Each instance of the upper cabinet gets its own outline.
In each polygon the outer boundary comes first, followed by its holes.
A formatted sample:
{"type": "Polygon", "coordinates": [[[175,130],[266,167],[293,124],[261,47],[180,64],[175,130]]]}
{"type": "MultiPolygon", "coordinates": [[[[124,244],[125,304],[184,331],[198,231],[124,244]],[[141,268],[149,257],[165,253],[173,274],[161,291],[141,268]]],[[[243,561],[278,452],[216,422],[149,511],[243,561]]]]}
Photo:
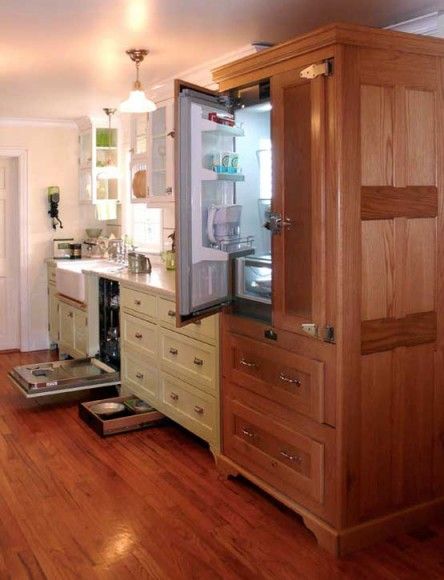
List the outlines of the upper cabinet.
{"type": "Polygon", "coordinates": [[[84,118],[79,121],[79,199],[81,203],[94,203],[98,200],[119,200],[118,153],[118,132],[116,128],[109,129],[105,123],[97,123],[88,118],[84,118]]]}
{"type": "Polygon", "coordinates": [[[148,164],[147,152],[148,148],[148,113],[134,114],[131,119],[131,125],[130,129],[131,133],[130,162],[131,195],[130,198],[132,203],[146,203],[148,195],[148,184],[147,180],[148,164]]]}
{"type": "Polygon", "coordinates": [[[170,99],[157,104],[158,109],[149,115],[148,133],[149,137],[148,144],[149,183],[148,194],[148,204],[153,205],[173,201],[174,197],[174,99],[170,99]]]}

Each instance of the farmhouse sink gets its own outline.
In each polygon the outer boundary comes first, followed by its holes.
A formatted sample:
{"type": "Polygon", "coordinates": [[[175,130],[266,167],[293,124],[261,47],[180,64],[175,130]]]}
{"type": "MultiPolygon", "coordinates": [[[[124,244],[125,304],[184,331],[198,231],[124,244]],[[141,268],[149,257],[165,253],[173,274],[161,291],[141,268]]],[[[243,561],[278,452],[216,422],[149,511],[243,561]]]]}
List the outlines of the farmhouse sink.
{"type": "Polygon", "coordinates": [[[116,263],[103,260],[77,260],[75,261],[59,264],[56,270],[56,290],[61,294],[76,301],[84,303],[86,299],[85,278],[84,270],[88,270],[95,271],[99,273],[114,272],[121,271],[123,267],[116,263]]]}

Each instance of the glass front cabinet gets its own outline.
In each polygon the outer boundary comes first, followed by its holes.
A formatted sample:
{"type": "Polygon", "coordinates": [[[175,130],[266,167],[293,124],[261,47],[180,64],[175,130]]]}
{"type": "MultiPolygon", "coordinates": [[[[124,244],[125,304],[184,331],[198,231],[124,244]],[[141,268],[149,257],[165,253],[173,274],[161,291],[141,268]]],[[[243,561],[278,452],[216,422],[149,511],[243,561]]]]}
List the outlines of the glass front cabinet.
{"type": "Polygon", "coordinates": [[[108,129],[106,120],[102,123],[93,121],[86,117],[79,120],[78,124],[79,128],[79,203],[95,204],[97,200],[119,200],[119,185],[118,130],[114,128],[108,129]]]}

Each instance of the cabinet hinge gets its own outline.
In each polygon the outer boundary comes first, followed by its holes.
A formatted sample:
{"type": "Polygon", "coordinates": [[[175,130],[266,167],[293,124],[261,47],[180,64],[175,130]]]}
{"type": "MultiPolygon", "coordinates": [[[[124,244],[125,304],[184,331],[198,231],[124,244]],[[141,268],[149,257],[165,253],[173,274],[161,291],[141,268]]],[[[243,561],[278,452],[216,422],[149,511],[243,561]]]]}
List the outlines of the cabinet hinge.
{"type": "Polygon", "coordinates": [[[311,337],[319,339],[325,341],[323,342],[335,343],[335,331],[334,327],[330,325],[320,328],[317,324],[313,323],[305,323],[301,325],[303,331],[310,335],[311,337]]]}
{"type": "Polygon", "coordinates": [[[48,331],[50,331],[50,325],[48,322],[48,331]]]}
{"type": "Polygon", "coordinates": [[[316,78],[320,76],[331,76],[333,73],[333,59],[328,59],[320,63],[316,63],[309,66],[305,68],[300,71],[300,77],[311,80],[316,78]]]}

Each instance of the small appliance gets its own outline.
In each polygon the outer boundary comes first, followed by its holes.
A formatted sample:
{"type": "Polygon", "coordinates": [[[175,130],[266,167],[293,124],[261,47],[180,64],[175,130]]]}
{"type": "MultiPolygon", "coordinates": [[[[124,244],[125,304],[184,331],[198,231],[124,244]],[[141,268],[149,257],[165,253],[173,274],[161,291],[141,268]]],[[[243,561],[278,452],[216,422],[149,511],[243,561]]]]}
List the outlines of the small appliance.
{"type": "Polygon", "coordinates": [[[54,238],[52,244],[53,244],[52,255],[53,259],[70,259],[71,255],[70,245],[74,242],[74,238],[54,238]]]}
{"type": "Polygon", "coordinates": [[[251,257],[241,257],[236,260],[236,297],[267,304],[271,304],[272,292],[272,267],[271,256],[263,256],[259,257],[253,256],[251,257]]]}

